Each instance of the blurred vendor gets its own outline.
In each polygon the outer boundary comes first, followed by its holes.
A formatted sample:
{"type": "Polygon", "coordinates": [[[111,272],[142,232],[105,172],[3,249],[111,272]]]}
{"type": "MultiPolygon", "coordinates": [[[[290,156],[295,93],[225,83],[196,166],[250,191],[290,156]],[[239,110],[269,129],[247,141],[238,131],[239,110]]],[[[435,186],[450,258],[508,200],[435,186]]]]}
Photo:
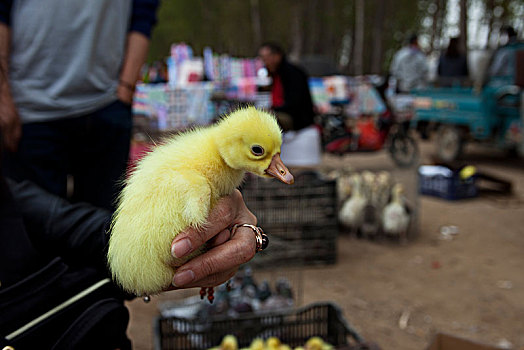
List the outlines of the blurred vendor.
{"type": "Polygon", "coordinates": [[[271,91],[272,99],[272,108],[275,112],[279,123],[284,131],[293,130],[300,130],[313,124],[314,111],[306,73],[296,66],[288,62],[284,53],[281,47],[273,43],[265,43],[259,49],[258,53],[273,80],[271,91]]]}

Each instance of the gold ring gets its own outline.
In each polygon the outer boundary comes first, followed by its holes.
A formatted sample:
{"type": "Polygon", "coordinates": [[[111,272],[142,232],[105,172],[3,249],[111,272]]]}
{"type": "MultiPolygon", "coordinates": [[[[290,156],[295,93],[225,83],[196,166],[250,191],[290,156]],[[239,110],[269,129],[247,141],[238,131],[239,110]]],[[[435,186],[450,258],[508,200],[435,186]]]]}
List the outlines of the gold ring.
{"type": "Polygon", "coordinates": [[[231,238],[234,235],[238,227],[247,227],[252,229],[255,234],[256,242],[255,252],[257,253],[267,248],[267,247],[269,243],[269,239],[262,229],[262,228],[249,224],[234,224],[230,230],[231,232],[231,238]]]}

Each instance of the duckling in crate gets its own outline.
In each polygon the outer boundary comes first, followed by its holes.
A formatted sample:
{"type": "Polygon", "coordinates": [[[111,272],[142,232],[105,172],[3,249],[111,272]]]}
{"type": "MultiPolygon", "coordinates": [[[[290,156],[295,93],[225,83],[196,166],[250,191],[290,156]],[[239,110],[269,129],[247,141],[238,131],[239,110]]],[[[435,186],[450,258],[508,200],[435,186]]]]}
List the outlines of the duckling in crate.
{"type": "Polygon", "coordinates": [[[368,196],[366,203],[363,210],[363,214],[362,223],[360,228],[360,232],[363,237],[372,238],[376,236],[379,233],[381,220],[378,201],[379,189],[378,183],[375,181],[368,184],[368,196]]]}
{"type": "Polygon", "coordinates": [[[390,199],[391,190],[392,182],[392,178],[390,173],[386,171],[380,171],[376,177],[376,182],[377,190],[373,199],[373,202],[377,205],[377,209],[381,212],[385,206],[386,206],[390,199]]]}
{"type": "Polygon", "coordinates": [[[361,174],[362,182],[361,191],[363,195],[363,196],[369,200],[371,199],[372,195],[373,188],[375,184],[376,176],[373,172],[367,170],[363,170],[361,174]]]}
{"type": "Polygon", "coordinates": [[[337,205],[341,206],[344,201],[350,196],[351,192],[351,175],[354,171],[351,166],[347,166],[341,169],[337,169],[321,172],[326,180],[332,180],[336,181],[337,205]]]}
{"type": "Polygon", "coordinates": [[[353,233],[358,233],[362,224],[363,220],[364,208],[367,204],[367,200],[362,192],[362,177],[358,174],[351,175],[351,195],[344,203],[339,212],[339,220],[342,225],[347,228],[353,233]]]}
{"type": "Polygon", "coordinates": [[[399,237],[404,243],[407,239],[407,235],[410,222],[410,215],[408,212],[403,194],[404,194],[404,189],[402,184],[398,183],[393,186],[391,196],[392,199],[390,203],[385,206],[383,212],[382,217],[383,231],[386,235],[399,237]]]}
{"type": "Polygon", "coordinates": [[[222,341],[218,347],[214,347],[209,349],[210,350],[237,350],[239,349],[238,342],[237,338],[233,335],[226,335],[222,340],[222,341]]]}
{"type": "Polygon", "coordinates": [[[374,238],[380,233],[382,221],[382,210],[389,200],[390,194],[390,187],[391,177],[390,173],[386,171],[382,171],[376,174],[365,170],[362,174],[365,189],[364,194],[367,199],[367,203],[363,211],[363,222],[360,230],[363,237],[374,238]]]}
{"type": "Polygon", "coordinates": [[[340,207],[351,195],[352,188],[351,181],[352,183],[351,177],[347,175],[341,175],[341,176],[337,178],[336,187],[337,185],[337,202],[340,207]]]}

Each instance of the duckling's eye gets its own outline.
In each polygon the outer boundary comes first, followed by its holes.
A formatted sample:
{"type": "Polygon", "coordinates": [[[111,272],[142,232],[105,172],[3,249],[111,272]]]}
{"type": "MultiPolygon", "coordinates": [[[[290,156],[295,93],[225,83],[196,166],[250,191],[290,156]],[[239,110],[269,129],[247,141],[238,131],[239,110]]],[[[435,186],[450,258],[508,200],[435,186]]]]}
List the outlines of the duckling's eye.
{"type": "Polygon", "coordinates": [[[258,145],[253,145],[251,148],[251,152],[256,156],[262,156],[264,153],[264,148],[262,146],[258,145]]]}

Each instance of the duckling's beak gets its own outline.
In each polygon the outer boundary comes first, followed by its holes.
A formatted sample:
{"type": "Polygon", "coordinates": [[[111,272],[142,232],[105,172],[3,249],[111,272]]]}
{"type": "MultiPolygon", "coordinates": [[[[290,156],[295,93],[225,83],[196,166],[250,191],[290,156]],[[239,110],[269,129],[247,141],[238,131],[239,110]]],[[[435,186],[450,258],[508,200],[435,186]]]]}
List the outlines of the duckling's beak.
{"type": "Polygon", "coordinates": [[[269,166],[265,171],[269,175],[274,177],[287,184],[294,184],[294,178],[287,168],[283,163],[280,157],[280,153],[276,153],[273,157],[269,166]]]}

